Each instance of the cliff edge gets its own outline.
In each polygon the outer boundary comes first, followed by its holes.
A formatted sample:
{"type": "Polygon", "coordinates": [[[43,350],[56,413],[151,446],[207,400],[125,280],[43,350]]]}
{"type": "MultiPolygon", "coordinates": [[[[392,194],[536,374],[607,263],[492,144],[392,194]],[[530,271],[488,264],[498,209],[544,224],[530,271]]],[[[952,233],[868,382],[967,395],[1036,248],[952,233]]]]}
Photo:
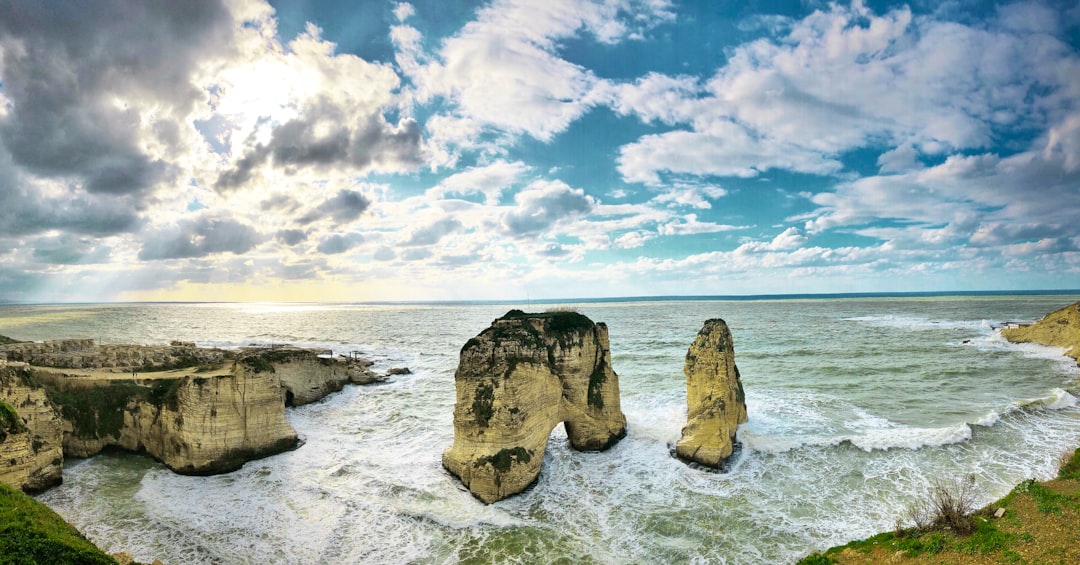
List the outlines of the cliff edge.
{"type": "Polygon", "coordinates": [[[35,381],[31,369],[23,363],[10,364],[0,360],[0,483],[30,493],[39,492],[61,483],[63,458],[63,424],[40,383],[35,381]]]}
{"type": "Polygon", "coordinates": [[[706,321],[688,350],[684,370],[687,381],[687,394],[688,416],[681,438],[676,445],[676,455],[681,459],[713,468],[721,468],[733,451],[737,427],[748,420],[744,393],[738,368],[735,363],[733,343],[729,328],[722,319],[711,319],[706,321]]]}
{"type": "Polygon", "coordinates": [[[578,450],[605,450],[625,436],[626,421],[620,406],[618,378],[612,368],[607,327],[573,311],[530,314],[513,309],[463,346],[455,376],[454,443],[443,455],[443,466],[460,479],[476,498],[489,504],[525,490],[538,476],[550,433],[558,423],[564,423],[571,445],[578,450]]]}
{"type": "Polygon", "coordinates": [[[1001,335],[1011,342],[1018,343],[1035,343],[1043,345],[1066,348],[1065,355],[1077,360],[1080,366],[1080,301],[1050,313],[1040,320],[1028,326],[1002,329],[1001,335]]]}

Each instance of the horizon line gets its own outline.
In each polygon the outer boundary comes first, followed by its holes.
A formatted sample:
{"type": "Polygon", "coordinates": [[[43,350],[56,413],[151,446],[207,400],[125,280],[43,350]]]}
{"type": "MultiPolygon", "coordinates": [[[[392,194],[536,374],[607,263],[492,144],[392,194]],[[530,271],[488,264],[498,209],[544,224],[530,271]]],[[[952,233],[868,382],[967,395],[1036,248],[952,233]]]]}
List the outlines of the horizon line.
{"type": "Polygon", "coordinates": [[[388,300],[344,302],[336,301],[321,302],[305,301],[254,301],[248,302],[226,301],[159,301],[33,302],[12,301],[0,299],[0,306],[62,306],[99,305],[176,304],[345,304],[368,305],[473,305],[591,303],[688,301],[756,301],[779,300],[816,300],[872,298],[897,298],[987,296],[1043,296],[1080,295],[1080,289],[1041,289],[1037,290],[975,290],[838,292],[828,293],[782,293],[739,295],[661,295],[555,298],[486,299],[388,300]]]}

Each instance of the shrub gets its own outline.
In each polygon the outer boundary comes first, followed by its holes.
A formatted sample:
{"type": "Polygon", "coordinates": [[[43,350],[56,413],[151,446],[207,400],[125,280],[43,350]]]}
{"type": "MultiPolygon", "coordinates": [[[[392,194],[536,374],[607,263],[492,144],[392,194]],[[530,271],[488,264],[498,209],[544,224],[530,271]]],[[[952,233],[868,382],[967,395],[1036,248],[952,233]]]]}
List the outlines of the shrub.
{"type": "Polygon", "coordinates": [[[977,491],[974,475],[969,475],[961,480],[953,481],[935,481],[927,499],[916,503],[909,507],[908,516],[914,523],[917,530],[924,531],[948,529],[959,535],[969,535],[975,531],[976,525],[971,515],[974,510],[977,491]]]}

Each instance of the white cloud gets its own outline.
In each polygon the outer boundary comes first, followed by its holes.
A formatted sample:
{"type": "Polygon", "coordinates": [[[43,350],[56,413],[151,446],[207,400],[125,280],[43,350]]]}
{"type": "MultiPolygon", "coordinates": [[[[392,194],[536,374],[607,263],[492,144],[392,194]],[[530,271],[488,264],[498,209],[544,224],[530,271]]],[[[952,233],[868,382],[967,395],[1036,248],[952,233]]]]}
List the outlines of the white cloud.
{"type": "Polygon", "coordinates": [[[519,181],[522,175],[529,171],[530,167],[519,161],[514,162],[498,161],[489,165],[468,168],[461,172],[453,174],[445,178],[435,187],[429,190],[427,194],[432,198],[444,198],[449,195],[460,195],[478,193],[485,195],[485,202],[490,205],[497,204],[500,197],[503,192],[519,181]]]}
{"type": "Polygon", "coordinates": [[[744,229],[746,226],[738,226],[699,221],[696,214],[688,214],[673,221],[659,226],[658,231],[661,235],[671,236],[672,235],[687,235],[722,232],[744,229]]]}
{"type": "Polygon", "coordinates": [[[710,209],[712,206],[709,200],[714,200],[727,196],[727,191],[722,188],[714,186],[706,186],[702,187],[694,186],[679,185],[663,192],[654,198],[654,202],[680,206],[688,206],[700,209],[710,209]]]}

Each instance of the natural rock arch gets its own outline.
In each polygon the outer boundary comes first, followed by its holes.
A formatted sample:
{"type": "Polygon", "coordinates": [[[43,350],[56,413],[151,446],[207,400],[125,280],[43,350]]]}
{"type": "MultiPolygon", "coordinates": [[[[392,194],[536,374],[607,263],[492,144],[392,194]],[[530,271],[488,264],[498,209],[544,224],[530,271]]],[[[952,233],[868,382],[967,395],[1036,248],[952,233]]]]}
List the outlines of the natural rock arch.
{"type": "Polygon", "coordinates": [[[605,450],[625,436],[626,421],[620,406],[618,379],[611,366],[607,327],[573,311],[530,314],[513,309],[463,346],[455,378],[454,443],[443,455],[443,466],[461,479],[475,497],[488,504],[525,490],[538,477],[550,432],[560,423],[564,423],[571,445],[578,450],[605,450]]]}

